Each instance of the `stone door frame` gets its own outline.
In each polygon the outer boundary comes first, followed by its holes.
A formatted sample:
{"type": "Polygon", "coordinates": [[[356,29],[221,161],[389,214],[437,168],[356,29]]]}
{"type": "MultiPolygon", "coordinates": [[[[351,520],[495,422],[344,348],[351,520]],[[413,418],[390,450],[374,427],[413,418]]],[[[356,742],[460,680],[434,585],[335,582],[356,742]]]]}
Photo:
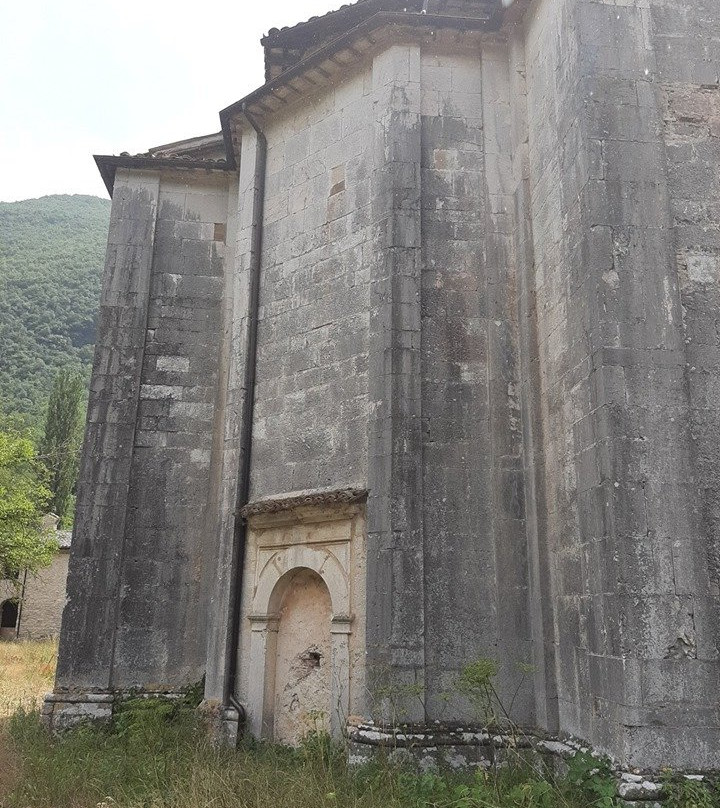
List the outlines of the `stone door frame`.
{"type": "Polygon", "coordinates": [[[290,573],[304,569],[314,571],[325,584],[330,595],[332,615],[330,628],[331,638],[331,657],[330,661],[331,683],[330,727],[332,737],[338,740],[343,737],[349,710],[350,684],[350,639],[352,619],[350,612],[350,597],[348,577],[339,560],[325,547],[316,548],[311,545],[298,545],[276,551],[260,574],[249,618],[251,634],[249,664],[251,672],[248,696],[248,725],[255,738],[272,738],[274,717],[272,708],[275,686],[275,666],[279,620],[280,581],[290,573]]]}

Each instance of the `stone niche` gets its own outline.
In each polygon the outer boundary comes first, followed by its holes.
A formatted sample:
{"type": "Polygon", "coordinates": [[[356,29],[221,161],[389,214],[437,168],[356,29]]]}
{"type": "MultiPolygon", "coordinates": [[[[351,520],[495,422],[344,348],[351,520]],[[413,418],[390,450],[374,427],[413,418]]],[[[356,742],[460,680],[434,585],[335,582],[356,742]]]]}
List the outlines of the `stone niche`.
{"type": "Polygon", "coordinates": [[[240,698],[245,703],[249,729],[253,736],[296,746],[310,731],[328,731],[336,738],[342,738],[350,714],[362,712],[364,706],[365,542],[365,517],[364,492],[303,493],[251,504],[246,510],[248,525],[243,590],[243,603],[240,645],[240,698]]]}

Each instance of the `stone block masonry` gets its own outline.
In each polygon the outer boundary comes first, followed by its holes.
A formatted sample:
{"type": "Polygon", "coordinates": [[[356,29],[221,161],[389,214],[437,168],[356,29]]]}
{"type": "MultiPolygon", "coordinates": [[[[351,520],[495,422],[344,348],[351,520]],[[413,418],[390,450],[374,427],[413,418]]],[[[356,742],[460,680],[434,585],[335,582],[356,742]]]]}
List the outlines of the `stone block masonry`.
{"type": "Polygon", "coordinates": [[[81,476],[81,487],[58,674],[58,688],[116,689],[157,685],[163,690],[197,681],[204,675],[206,635],[195,616],[206,611],[209,572],[205,538],[210,458],[217,379],[224,273],[224,228],[227,221],[227,187],[225,180],[192,182],[171,172],[149,177],[128,171],[116,175],[108,255],[81,476]],[[99,642],[90,658],[78,649],[99,642]]]}
{"type": "MultiPolygon", "coordinates": [[[[671,757],[679,766],[712,767],[717,759],[718,725],[716,711],[706,699],[678,693],[666,677],[684,673],[693,679],[703,663],[717,672],[717,599],[707,575],[713,540],[698,522],[698,465],[693,458],[691,345],[687,307],[681,300],[677,255],[684,229],[673,209],[682,206],[668,133],[669,100],[697,91],[673,87],[695,71],[699,85],[707,68],[702,58],[685,53],[682,76],[665,61],[670,36],[689,36],[708,12],[697,7],[677,15],[677,4],[558,2],[529,13],[524,53],[529,127],[529,211],[533,226],[534,267],[530,265],[540,378],[544,391],[539,401],[543,437],[534,450],[543,460],[544,501],[535,494],[546,546],[550,553],[550,605],[555,640],[550,647],[557,688],[557,725],[618,757],[623,763],[658,766],[671,757]]],[[[708,161],[699,173],[711,174],[708,161]]]]}
{"type": "Polygon", "coordinates": [[[302,115],[292,114],[280,118],[267,128],[268,154],[263,245],[263,268],[260,288],[256,390],[252,448],[251,497],[282,494],[292,490],[362,484],[367,476],[367,444],[369,319],[368,308],[371,263],[370,166],[367,145],[371,132],[372,100],[367,72],[355,76],[336,91],[310,100],[302,115]]]}
{"type": "Polygon", "coordinates": [[[445,4],[389,0],[352,6],[265,38],[271,82],[221,112],[222,133],[172,144],[135,157],[97,158],[114,201],[57,685],[48,712],[50,722],[75,721],[86,693],[93,715],[131,688],[170,694],[206,676],[206,705],[234,738],[241,713],[253,735],[296,742],[310,714],[339,738],[350,725],[353,750],[393,742],[453,748],[454,759],[482,763],[486,732],[456,684],[466,665],[487,657],[498,665],[497,694],[528,741],[528,754],[547,755],[584,743],[614,759],[628,801],[654,798],[653,772],[665,766],[697,772],[719,768],[720,728],[716,696],[720,679],[720,448],[718,424],[720,233],[716,163],[720,154],[720,9],[715,2],[665,0],[456,0],[445,4]]]}

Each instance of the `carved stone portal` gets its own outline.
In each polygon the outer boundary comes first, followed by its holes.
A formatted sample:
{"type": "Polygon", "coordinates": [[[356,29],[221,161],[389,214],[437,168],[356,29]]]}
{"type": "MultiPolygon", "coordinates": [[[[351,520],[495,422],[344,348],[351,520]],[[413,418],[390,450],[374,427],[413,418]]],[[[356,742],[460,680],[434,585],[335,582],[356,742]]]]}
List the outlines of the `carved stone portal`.
{"type": "Polygon", "coordinates": [[[324,501],[322,497],[299,505],[296,496],[288,499],[286,508],[276,506],[250,515],[243,595],[240,662],[241,696],[246,706],[250,731],[257,737],[295,745],[311,731],[329,731],[336,739],[342,736],[350,713],[362,712],[364,689],[364,617],[365,535],[364,504],[360,502],[324,501]]]}

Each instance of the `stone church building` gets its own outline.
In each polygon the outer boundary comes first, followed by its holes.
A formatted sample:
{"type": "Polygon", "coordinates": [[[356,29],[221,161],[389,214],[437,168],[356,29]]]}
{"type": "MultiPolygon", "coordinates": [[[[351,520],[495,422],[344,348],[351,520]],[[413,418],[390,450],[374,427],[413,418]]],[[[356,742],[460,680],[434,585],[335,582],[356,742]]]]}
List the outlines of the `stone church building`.
{"type": "Polygon", "coordinates": [[[314,727],[349,736],[355,751],[385,742],[423,746],[450,742],[470,760],[482,744],[481,721],[456,683],[466,665],[488,657],[497,663],[496,689],[514,721],[534,737],[577,738],[629,768],[718,769],[720,743],[720,5],[714,0],[364,0],[263,37],[267,83],[220,112],[221,132],[130,155],[96,157],[113,205],[56,687],[44,709],[58,727],[84,716],[107,716],[123,690],[174,693],[204,678],[206,706],[220,716],[229,738],[239,730],[292,744],[314,727]],[[393,727],[413,726],[393,741],[393,727]]]}

